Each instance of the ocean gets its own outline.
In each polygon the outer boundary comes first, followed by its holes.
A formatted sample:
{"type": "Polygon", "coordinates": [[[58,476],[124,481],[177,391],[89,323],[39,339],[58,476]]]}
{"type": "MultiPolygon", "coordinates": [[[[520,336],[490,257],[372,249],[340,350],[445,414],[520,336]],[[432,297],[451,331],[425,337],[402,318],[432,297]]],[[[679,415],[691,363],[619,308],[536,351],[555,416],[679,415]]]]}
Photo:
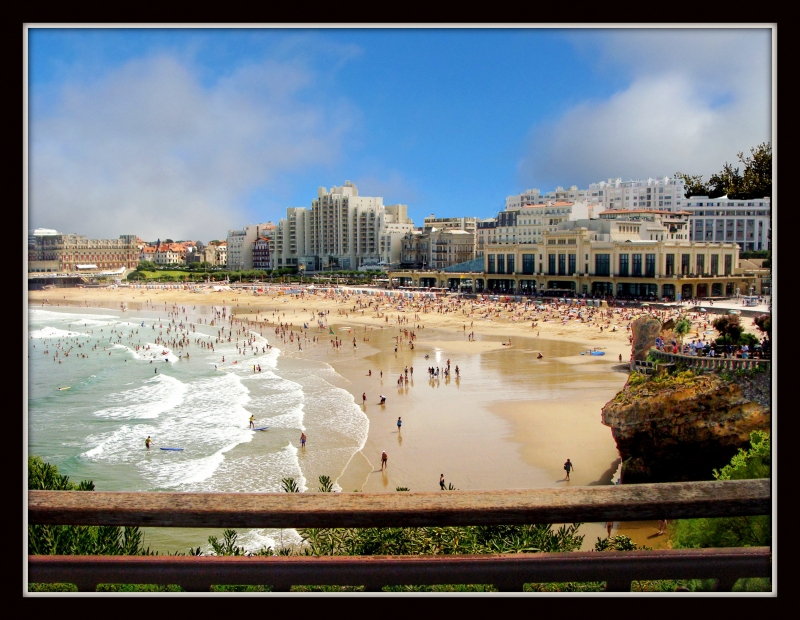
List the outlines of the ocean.
{"type": "MultiPolygon", "coordinates": [[[[261,332],[234,329],[229,343],[228,321],[216,315],[222,308],[154,307],[122,310],[74,307],[30,306],[28,318],[28,452],[56,465],[74,481],[92,479],[98,491],[277,492],[283,478],[294,477],[301,489],[316,488],[320,471],[336,478],[366,442],[369,420],[343,385],[344,379],[326,363],[281,355],[282,344],[272,329],[261,332]],[[313,451],[300,451],[300,432],[307,432],[313,451]],[[251,414],[257,427],[269,427],[265,432],[249,429],[251,414]],[[146,437],[151,436],[152,448],[145,449],[146,437]],[[225,326],[225,336],[219,339],[220,327],[225,326]],[[170,452],[159,448],[183,448],[170,452]]],[[[147,529],[145,542],[162,551],[186,551],[189,546],[204,546],[209,531],[162,529],[147,529]]],[[[252,530],[240,533],[239,543],[251,550],[300,540],[293,530],[252,530]]]]}

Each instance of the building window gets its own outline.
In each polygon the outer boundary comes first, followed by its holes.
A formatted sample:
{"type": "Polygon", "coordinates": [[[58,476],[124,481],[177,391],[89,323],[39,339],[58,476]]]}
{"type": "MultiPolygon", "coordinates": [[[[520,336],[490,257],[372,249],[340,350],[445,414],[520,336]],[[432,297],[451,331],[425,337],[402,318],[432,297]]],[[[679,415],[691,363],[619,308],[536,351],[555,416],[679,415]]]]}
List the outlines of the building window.
{"type": "Polygon", "coordinates": [[[488,273],[493,274],[497,273],[496,272],[495,265],[495,255],[493,254],[489,254],[488,257],[488,273]]]}
{"type": "Polygon", "coordinates": [[[507,254],[506,257],[507,274],[514,274],[515,260],[514,254],[507,254]]]}
{"type": "Polygon", "coordinates": [[[732,273],[732,255],[726,253],[724,260],[724,275],[729,277],[732,273]]]}
{"type": "Polygon", "coordinates": [[[618,276],[629,276],[629,254],[619,254],[619,271],[618,276]]]}
{"type": "Polygon", "coordinates": [[[673,276],[675,272],[675,254],[666,254],[666,276],[673,276]]]}
{"type": "Polygon", "coordinates": [[[645,277],[655,277],[656,265],[656,254],[645,254],[645,277]]]}
{"type": "Polygon", "coordinates": [[[548,275],[556,275],[556,254],[548,254],[548,275]]]}
{"type": "Polygon", "coordinates": [[[522,257],[523,261],[522,265],[523,269],[522,274],[533,274],[535,269],[535,262],[534,264],[535,255],[531,254],[523,254],[522,257]]]}
{"type": "Polygon", "coordinates": [[[568,257],[568,274],[572,275],[572,274],[576,273],[576,254],[569,254],[568,257]]]}
{"type": "Polygon", "coordinates": [[[610,254],[595,254],[595,275],[600,276],[610,276],[610,254]]]}
{"type": "Polygon", "coordinates": [[[705,255],[699,253],[696,258],[696,267],[697,267],[696,271],[697,275],[701,275],[705,273],[705,255]]]}
{"type": "Polygon", "coordinates": [[[711,254],[711,275],[714,276],[718,275],[719,271],[719,254],[711,254]]]}
{"type": "Polygon", "coordinates": [[[642,254],[632,254],[632,265],[631,276],[642,276],[642,254]]]}
{"type": "Polygon", "coordinates": [[[505,256],[502,254],[498,254],[497,257],[497,273],[501,274],[505,273],[505,256]]]}
{"type": "Polygon", "coordinates": [[[558,254],[558,275],[566,275],[566,254],[558,254]]]}
{"type": "Polygon", "coordinates": [[[689,275],[690,265],[690,254],[681,254],[681,275],[685,276],[689,275]]]}

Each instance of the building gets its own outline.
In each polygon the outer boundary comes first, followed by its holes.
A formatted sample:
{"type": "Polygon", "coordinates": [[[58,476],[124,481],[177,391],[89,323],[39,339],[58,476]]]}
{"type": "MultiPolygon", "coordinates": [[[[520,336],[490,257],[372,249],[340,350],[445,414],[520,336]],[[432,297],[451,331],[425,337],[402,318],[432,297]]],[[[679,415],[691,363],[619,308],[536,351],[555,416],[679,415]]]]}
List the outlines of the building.
{"type": "Polygon", "coordinates": [[[268,270],[272,269],[270,250],[270,238],[262,234],[253,244],[253,269],[260,270],[268,270]]]}
{"type": "Polygon", "coordinates": [[[620,178],[590,184],[586,194],[586,199],[589,204],[600,204],[606,209],[639,209],[682,210],[686,204],[685,191],[685,183],[682,178],[665,177],[623,182],[620,178]]]}
{"type": "Polygon", "coordinates": [[[307,271],[315,271],[318,262],[310,252],[310,211],[303,207],[292,207],[287,209],[287,218],[279,220],[275,230],[275,242],[272,257],[276,268],[298,268],[302,264],[307,271]]]}
{"type": "Polygon", "coordinates": [[[405,267],[417,269],[440,269],[475,259],[475,232],[456,228],[442,229],[425,227],[421,230],[410,231],[402,238],[402,251],[401,264],[405,267]]]}
{"type": "Polygon", "coordinates": [[[359,196],[356,186],[347,180],[342,187],[333,186],[330,191],[323,187],[319,187],[317,199],[313,200],[310,209],[295,207],[287,208],[287,217],[278,223],[275,238],[274,259],[277,267],[290,267],[304,265],[307,271],[316,271],[328,269],[355,269],[399,262],[401,254],[401,238],[413,228],[413,222],[407,217],[407,205],[383,205],[382,198],[359,196]]]}
{"type": "Polygon", "coordinates": [[[138,265],[139,255],[136,242],[136,235],[122,235],[117,239],[88,239],[85,235],[59,233],[48,229],[37,229],[29,236],[28,255],[28,271],[46,273],[72,273],[106,271],[115,271],[121,269],[133,269],[138,265]]]}
{"type": "Polygon", "coordinates": [[[515,245],[493,244],[486,247],[485,268],[487,290],[529,292],[544,289],[568,291],[573,294],[627,298],[638,297],[668,298],[717,297],[734,295],[747,284],[739,265],[739,246],[734,243],[719,243],[695,242],[688,239],[690,225],[688,213],[675,213],[638,211],[627,214],[613,210],[602,213],[599,219],[565,221],[555,230],[545,232],[543,243],[532,246],[520,243],[515,245]]]}
{"type": "Polygon", "coordinates": [[[743,251],[771,250],[771,201],[769,197],[745,200],[731,199],[726,196],[711,199],[706,196],[693,196],[685,200],[685,210],[691,214],[691,238],[695,241],[736,242],[743,251]]]}
{"type": "Polygon", "coordinates": [[[229,270],[245,271],[253,269],[253,245],[260,236],[273,237],[276,225],[270,222],[255,225],[251,224],[239,230],[229,230],[226,241],[227,253],[227,266],[229,270]]]}
{"type": "Polygon", "coordinates": [[[519,243],[532,244],[541,243],[545,232],[554,230],[563,222],[580,218],[588,219],[593,216],[595,207],[587,204],[585,200],[576,202],[547,200],[546,202],[521,205],[513,204],[498,214],[496,218],[478,221],[476,225],[476,256],[483,256],[486,246],[490,244],[515,244],[519,243]]]}

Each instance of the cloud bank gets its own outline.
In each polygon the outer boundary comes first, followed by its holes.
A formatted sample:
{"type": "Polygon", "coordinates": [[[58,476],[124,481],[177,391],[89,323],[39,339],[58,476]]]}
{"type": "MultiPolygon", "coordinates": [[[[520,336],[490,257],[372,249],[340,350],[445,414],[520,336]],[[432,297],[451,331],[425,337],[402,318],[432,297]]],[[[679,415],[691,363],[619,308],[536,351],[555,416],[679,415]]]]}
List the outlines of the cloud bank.
{"type": "Polygon", "coordinates": [[[342,141],[358,117],[358,111],[344,99],[327,100],[314,94],[317,78],[302,63],[266,61],[241,67],[206,87],[190,63],[165,54],[129,62],[89,83],[66,85],[56,103],[46,110],[31,113],[29,149],[29,228],[43,227],[103,238],[135,233],[147,240],[158,238],[199,239],[223,238],[228,229],[250,221],[245,205],[252,188],[268,186],[293,171],[334,161],[340,156],[342,141]]]}
{"type": "Polygon", "coordinates": [[[630,77],[628,85],[604,100],[584,101],[554,118],[533,127],[518,167],[519,180],[525,187],[540,186],[546,192],[557,185],[587,187],[589,183],[620,177],[624,180],[670,175],[678,171],[707,176],[720,170],[725,162],[735,162],[737,153],[772,139],[771,42],[769,30],[707,30],[685,29],[681,30],[638,30],[601,33],[588,37],[578,33],[571,38],[575,44],[593,55],[600,74],[622,73],[630,77]]]}

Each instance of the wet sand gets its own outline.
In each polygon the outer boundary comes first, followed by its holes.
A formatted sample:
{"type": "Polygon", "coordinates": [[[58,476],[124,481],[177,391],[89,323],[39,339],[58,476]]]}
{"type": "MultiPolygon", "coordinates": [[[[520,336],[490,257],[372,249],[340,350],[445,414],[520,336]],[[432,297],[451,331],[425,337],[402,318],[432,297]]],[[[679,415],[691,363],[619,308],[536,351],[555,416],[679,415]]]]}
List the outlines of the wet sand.
{"type": "MultiPolygon", "coordinates": [[[[31,292],[28,303],[38,305],[46,298],[53,304],[117,307],[124,301],[131,309],[150,300],[156,307],[181,303],[194,315],[225,306],[241,320],[258,320],[265,336],[274,342],[275,321],[290,322],[296,334],[306,322],[308,338],[318,337],[314,345],[303,340],[303,351],[275,342],[287,356],[326,362],[342,377],[341,384],[361,406],[363,392],[368,397],[362,408],[371,423],[366,443],[340,472],[305,471],[313,462],[313,435],[302,464],[312,490],[317,473],[327,473],[345,491],[385,492],[404,486],[414,491],[437,491],[440,474],[460,490],[537,488],[613,484],[620,459],[610,429],[600,423],[601,408],[624,386],[628,376],[618,358],[629,359],[630,347],[625,326],[631,320],[615,314],[593,324],[557,320],[524,320],[510,312],[483,314],[486,306],[425,313],[389,306],[383,298],[380,317],[370,308],[352,310],[357,298],[334,300],[315,295],[300,299],[288,296],[225,292],[193,293],[186,290],[122,289],[65,289],[31,292]],[[326,328],[319,329],[312,311],[328,311],[326,328]],[[396,343],[402,328],[416,333],[413,351],[405,335],[396,343]],[[576,466],[568,482],[562,464],[569,457],[576,466]],[[407,365],[413,371],[407,383],[397,384],[407,365]],[[388,455],[387,471],[380,471],[380,454],[385,450],[388,455]],[[431,379],[426,371],[428,366],[439,367],[440,377],[431,379]],[[603,349],[605,356],[586,355],[588,348],[603,349]],[[449,358],[451,362],[451,377],[442,376],[449,358]],[[334,336],[343,342],[338,350],[330,345],[334,336]],[[386,395],[386,405],[379,405],[380,395],[386,395]],[[397,417],[403,418],[401,432],[397,427],[397,417]]],[[[667,543],[665,536],[654,537],[658,522],[616,524],[612,533],[629,535],[635,542],[657,548],[667,543]]],[[[591,548],[598,536],[606,536],[605,525],[584,523],[585,548],[591,548]]]]}

